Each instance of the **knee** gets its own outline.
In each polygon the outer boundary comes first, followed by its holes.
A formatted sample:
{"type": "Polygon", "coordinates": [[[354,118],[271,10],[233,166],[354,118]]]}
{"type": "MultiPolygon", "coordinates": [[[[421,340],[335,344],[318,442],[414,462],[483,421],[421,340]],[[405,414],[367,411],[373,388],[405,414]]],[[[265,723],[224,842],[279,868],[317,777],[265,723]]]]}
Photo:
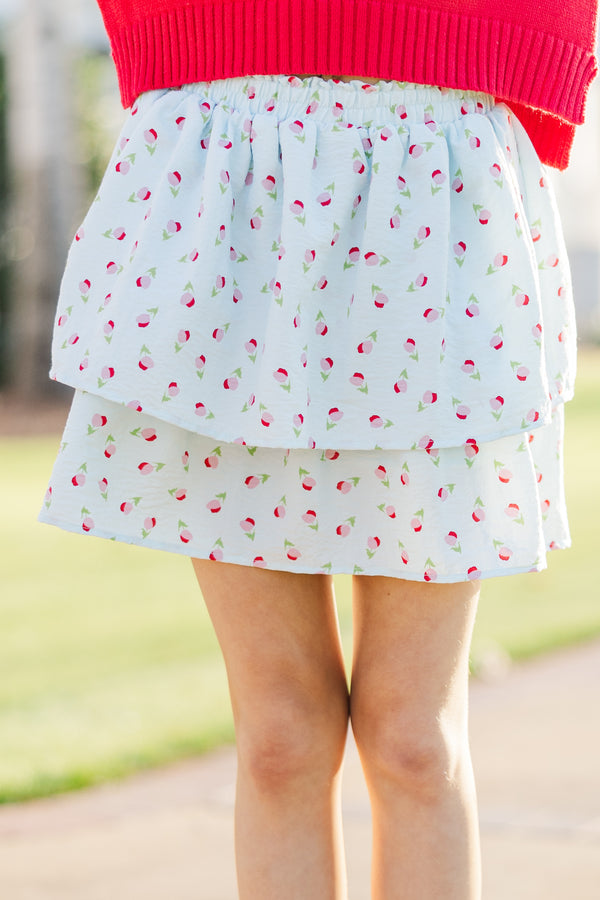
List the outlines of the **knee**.
{"type": "Polygon", "coordinates": [[[348,724],[347,696],[337,698],[326,707],[316,708],[311,705],[291,700],[275,703],[261,714],[250,717],[242,715],[236,726],[236,738],[239,770],[252,780],[257,788],[268,793],[281,792],[303,781],[329,783],[340,770],[343,758],[348,724]]]}
{"type": "Polygon", "coordinates": [[[426,713],[410,711],[389,713],[383,710],[370,710],[366,715],[352,712],[352,727],[369,787],[377,789],[378,784],[384,791],[393,788],[416,795],[424,802],[431,802],[456,786],[461,777],[461,767],[469,753],[466,729],[462,723],[448,721],[433,712],[429,717],[426,713]]]}

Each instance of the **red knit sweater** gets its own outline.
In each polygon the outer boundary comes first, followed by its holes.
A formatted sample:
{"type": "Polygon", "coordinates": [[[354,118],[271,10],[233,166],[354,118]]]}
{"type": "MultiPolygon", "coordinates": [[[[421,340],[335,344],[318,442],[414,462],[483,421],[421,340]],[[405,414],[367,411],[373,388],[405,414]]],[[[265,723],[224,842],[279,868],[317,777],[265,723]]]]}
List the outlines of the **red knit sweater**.
{"type": "Polygon", "coordinates": [[[112,47],[124,107],[128,107],[141,91],[193,82],[256,74],[311,73],[366,76],[482,91],[508,103],[525,126],[543,162],[560,169],[567,167],[576,124],[583,122],[587,89],[598,71],[595,55],[597,0],[369,0],[98,0],[112,47]]]}

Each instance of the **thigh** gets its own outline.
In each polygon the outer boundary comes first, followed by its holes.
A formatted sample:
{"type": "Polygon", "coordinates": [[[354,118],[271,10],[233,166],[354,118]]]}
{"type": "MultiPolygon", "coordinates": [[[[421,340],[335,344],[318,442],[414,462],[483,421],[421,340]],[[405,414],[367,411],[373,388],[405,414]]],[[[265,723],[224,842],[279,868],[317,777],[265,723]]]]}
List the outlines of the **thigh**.
{"type": "Polygon", "coordinates": [[[358,709],[363,720],[387,718],[394,728],[400,722],[415,729],[437,721],[443,713],[455,721],[466,719],[469,651],[479,592],[479,581],[451,584],[429,584],[385,577],[353,576],[354,642],[351,695],[353,712],[358,709]]]}
{"type": "Polygon", "coordinates": [[[300,574],[194,559],[194,569],[225,659],[236,726],[244,713],[248,717],[281,716],[283,710],[315,709],[347,704],[347,689],[332,577],[327,575],[300,574]]]}

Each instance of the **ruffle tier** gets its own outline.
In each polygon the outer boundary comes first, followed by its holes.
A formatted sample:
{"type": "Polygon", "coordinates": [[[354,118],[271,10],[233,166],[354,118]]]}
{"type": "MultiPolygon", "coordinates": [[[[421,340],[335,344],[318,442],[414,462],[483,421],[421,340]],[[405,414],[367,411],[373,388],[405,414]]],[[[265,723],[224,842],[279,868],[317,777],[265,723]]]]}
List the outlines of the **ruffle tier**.
{"type": "Polygon", "coordinates": [[[553,408],[572,396],[575,367],[575,331],[569,269],[551,185],[524,129],[508,109],[488,96],[384,81],[373,84],[256,75],[141,94],[125,123],[96,198],[72,244],[62,284],[55,327],[51,377],[216,440],[282,448],[394,449],[461,447],[469,440],[486,441],[549,424],[553,408]]]}
{"type": "Polygon", "coordinates": [[[40,519],[69,530],[206,559],[299,572],[374,574],[429,581],[452,582],[545,569],[547,550],[570,546],[563,485],[563,406],[558,406],[549,425],[492,442],[438,450],[328,450],[251,447],[215,441],[94,396],[77,391],[40,519]]]}

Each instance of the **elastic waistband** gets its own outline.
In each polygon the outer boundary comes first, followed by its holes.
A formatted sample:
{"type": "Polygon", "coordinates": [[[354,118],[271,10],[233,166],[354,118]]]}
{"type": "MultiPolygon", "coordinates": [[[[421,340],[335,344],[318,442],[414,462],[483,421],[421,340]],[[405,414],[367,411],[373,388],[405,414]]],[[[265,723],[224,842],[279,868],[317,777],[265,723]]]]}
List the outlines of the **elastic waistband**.
{"type": "Polygon", "coordinates": [[[435,123],[452,121],[462,115],[477,113],[486,114],[495,106],[495,98],[485,93],[445,88],[397,81],[381,80],[372,84],[357,79],[349,81],[334,81],[315,74],[302,79],[293,74],[243,76],[186,84],[170,89],[202,95],[211,106],[219,102],[234,109],[242,108],[250,114],[276,112],[279,118],[291,115],[308,115],[323,120],[344,119],[351,110],[354,119],[366,120],[376,111],[386,110],[391,117],[412,122],[427,122],[429,117],[435,123]]]}

